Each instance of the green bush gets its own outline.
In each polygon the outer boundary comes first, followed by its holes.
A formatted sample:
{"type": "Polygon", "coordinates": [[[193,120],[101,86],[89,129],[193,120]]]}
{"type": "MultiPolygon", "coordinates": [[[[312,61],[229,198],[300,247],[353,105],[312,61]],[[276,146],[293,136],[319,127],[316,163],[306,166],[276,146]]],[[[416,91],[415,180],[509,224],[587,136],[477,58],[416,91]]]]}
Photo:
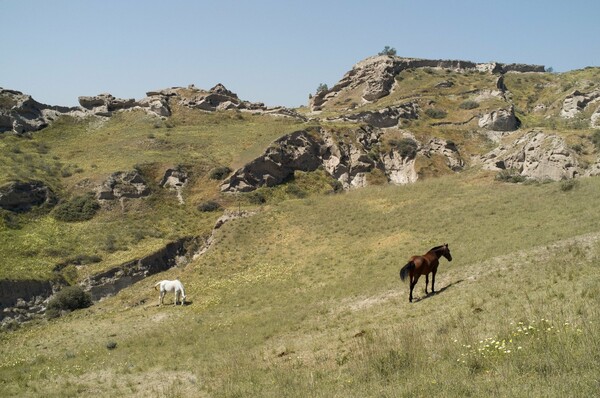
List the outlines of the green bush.
{"type": "Polygon", "coordinates": [[[223,180],[226,176],[230,174],[232,170],[229,167],[225,166],[221,166],[213,169],[209,172],[209,178],[215,180],[223,180]]]}
{"type": "Polygon", "coordinates": [[[560,190],[564,192],[569,191],[576,187],[578,183],[578,181],[574,179],[565,179],[560,182],[560,190]]]}
{"type": "Polygon", "coordinates": [[[72,222],[75,221],[83,221],[92,219],[100,207],[98,202],[91,193],[90,194],[76,197],[68,201],[63,202],[56,207],[53,213],[54,218],[60,221],[72,222]]]}
{"type": "Polygon", "coordinates": [[[396,148],[402,157],[412,159],[416,156],[417,152],[418,145],[416,141],[410,138],[402,138],[404,139],[397,140],[393,139],[389,141],[390,145],[396,148]]]}
{"type": "Polygon", "coordinates": [[[467,100],[463,102],[459,105],[460,110],[461,109],[465,109],[468,110],[477,108],[479,107],[479,103],[475,101],[471,100],[467,100]]]}
{"type": "Polygon", "coordinates": [[[53,318],[59,316],[62,311],[72,311],[77,309],[86,308],[92,305],[92,300],[90,294],[84,291],[78,286],[68,286],[56,293],[50,300],[47,307],[46,313],[48,317],[53,318]]]}
{"type": "Polygon", "coordinates": [[[220,204],[214,201],[207,201],[198,205],[198,210],[202,212],[210,212],[219,210],[221,208],[220,204]]]}
{"type": "Polygon", "coordinates": [[[514,183],[518,183],[526,181],[526,177],[522,176],[517,170],[513,169],[507,169],[501,171],[496,175],[495,179],[499,181],[514,183]]]}
{"type": "Polygon", "coordinates": [[[425,113],[426,115],[432,118],[437,119],[442,119],[446,117],[447,116],[447,112],[443,110],[434,108],[430,108],[425,111],[425,113]]]}

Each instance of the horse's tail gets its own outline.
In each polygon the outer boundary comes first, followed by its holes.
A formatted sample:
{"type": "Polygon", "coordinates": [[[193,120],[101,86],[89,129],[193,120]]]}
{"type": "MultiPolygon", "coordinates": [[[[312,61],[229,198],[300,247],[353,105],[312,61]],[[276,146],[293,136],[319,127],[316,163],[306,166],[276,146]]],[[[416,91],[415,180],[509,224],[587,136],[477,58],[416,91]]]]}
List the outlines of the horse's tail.
{"type": "Polygon", "coordinates": [[[159,285],[160,285],[162,281],[157,282],[154,286],[154,289],[157,290],[159,289],[157,289],[159,285]]]}
{"type": "Polygon", "coordinates": [[[400,273],[400,278],[403,282],[405,280],[409,273],[409,271],[415,268],[415,265],[413,261],[409,261],[405,266],[401,268],[400,273]]]}

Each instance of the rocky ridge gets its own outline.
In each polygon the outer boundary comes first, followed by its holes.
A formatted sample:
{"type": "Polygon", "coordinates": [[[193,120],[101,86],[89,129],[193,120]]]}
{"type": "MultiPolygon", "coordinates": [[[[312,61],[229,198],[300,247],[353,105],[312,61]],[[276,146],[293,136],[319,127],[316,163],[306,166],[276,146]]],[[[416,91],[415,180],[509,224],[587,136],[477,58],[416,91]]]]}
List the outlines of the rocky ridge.
{"type": "Polygon", "coordinates": [[[310,99],[309,107],[313,111],[320,111],[327,103],[346,91],[356,90],[362,88],[361,99],[365,102],[372,102],[380,99],[390,94],[393,89],[395,78],[400,72],[407,69],[422,68],[441,68],[461,71],[474,70],[496,74],[502,74],[510,72],[544,72],[546,67],[537,65],[490,63],[475,63],[470,61],[452,60],[434,60],[410,58],[405,58],[394,56],[383,55],[368,58],[356,64],[350,71],[346,73],[340,81],[330,89],[320,91],[310,99]]]}
{"type": "Polygon", "coordinates": [[[207,91],[201,90],[192,85],[186,88],[180,87],[175,87],[147,92],[147,97],[137,100],[133,98],[125,99],[115,97],[108,93],[99,94],[94,96],[78,96],[80,107],[66,107],[45,105],[36,101],[30,96],[17,91],[0,88],[0,133],[11,133],[19,135],[40,130],[48,126],[51,122],[64,115],[80,118],[91,116],[104,117],[110,117],[116,112],[134,110],[141,110],[153,116],[164,118],[171,116],[171,107],[174,103],[189,108],[210,112],[226,110],[233,110],[277,116],[297,118],[306,121],[306,117],[291,109],[279,106],[273,107],[268,107],[263,104],[240,100],[237,95],[226,88],[221,83],[207,91]]]}

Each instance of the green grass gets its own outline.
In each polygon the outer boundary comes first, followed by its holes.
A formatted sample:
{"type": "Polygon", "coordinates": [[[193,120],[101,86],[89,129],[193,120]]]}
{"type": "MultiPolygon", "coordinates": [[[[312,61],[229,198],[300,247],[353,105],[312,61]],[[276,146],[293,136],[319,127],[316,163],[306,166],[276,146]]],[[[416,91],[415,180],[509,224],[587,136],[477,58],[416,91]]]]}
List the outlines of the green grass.
{"type": "Polygon", "coordinates": [[[257,215],[227,224],[219,230],[214,247],[192,264],[138,284],[93,307],[50,322],[42,322],[0,336],[0,387],[6,396],[146,395],[183,396],[422,396],[590,396],[597,390],[597,366],[599,355],[597,257],[600,252],[599,216],[593,199],[600,193],[600,178],[583,179],[571,191],[563,191],[558,183],[534,185],[505,184],[462,176],[431,180],[404,187],[374,187],[338,195],[314,196],[264,206],[257,215]],[[455,261],[442,260],[436,283],[439,294],[425,298],[422,280],[415,290],[416,303],[408,304],[408,286],[399,282],[398,271],[408,257],[448,241],[455,261]],[[156,307],[157,294],[151,287],[154,280],[177,276],[184,282],[191,304],[184,307],[156,307]],[[504,341],[499,350],[494,341],[504,341]]]}
{"type": "Polygon", "coordinates": [[[50,279],[55,266],[79,255],[94,255],[102,259],[99,263],[79,269],[79,278],[148,254],[170,241],[186,236],[208,235],[218,214],[200,214],[196,207],[201,203],[217,199],[226,205],[234,199],[219,196],[219,181],[210,180],[208,173],[216,167],[236,168],[261,154],[271,141],[304,126],[293,120],[232,112],[209,113],[175,108],[173,117],[165,121],[138,111],[119,113],[107,120],[94,118],[82,119],[64,117],[27,139],[7,135],[0,138],[0,184],[14,180],[40,180],[49,185],[63,203],[62,207],[79,196],[89,193],[113,172],[140,169],[154,193],[152,197],[136,200],[127,200],[122,208],[119,204],[103,207],[91,221],[63,222],[55,220],[45,207],[26,214],[15,214],[1,210],[0,229],[0,255],[10,260],[0,263],[0,278],[21,279],[50,279]],[[174,193],[166,192],[157,185],[165,170],[176,165],[186,165],[190,172],[190,182],[184,191],[185,205],[179,205],[174,193]]]}

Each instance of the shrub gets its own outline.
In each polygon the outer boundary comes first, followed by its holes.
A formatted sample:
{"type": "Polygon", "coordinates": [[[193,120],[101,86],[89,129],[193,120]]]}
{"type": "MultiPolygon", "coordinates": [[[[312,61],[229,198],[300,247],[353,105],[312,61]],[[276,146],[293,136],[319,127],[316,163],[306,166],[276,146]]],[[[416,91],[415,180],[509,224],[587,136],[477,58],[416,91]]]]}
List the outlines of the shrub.
{"type": "Polygon", "coordinates": [[[565,179],[560,182],[560,187],[561,191],[565,192],[571,190],[577,186],[578,181],[574,179],[565,179]]]}
{"type": "Polygon", "coordinates": [[[202,212],[209,212],[216,211],[220,209],[220,204],[214,201],[207,201],[198,205],[198,210],[202,212]]]}
{"type": "Polygon", "coordinates": [[[301,188],[298,185],[294,184],[288,184],[285,189],[287,194],[294,196],[298,198],[303,198],[307,196],[307,193],[301,188]]]}
{"type": "Polygon", "coordinates": [[[94,198],[93,194],[86,194],[88,195],[79,196],[58,205],[55,209],[53,213],[54,218],[60,221],[65,221],[69,222],[76,221],[83,221],[92,219],[100,207],[98,201],[94,198]]]}
{"type": "Polygon", "coordinates": [[[499,181],[514,183],[518,183],[526,181],[526,177],[522,176],[517,170],[513,169],[507,169],[501,171],[496,175],[495,179],[499,181]]]}
{"type": "Polygon", "coordinates": [[[221,166],[213,169],[209,172],[209,178],[215,180],[223,180],[226,176],[230,174],[232,170],[229,167],[225,166],[221,166]]]}
{"type": "Polygon", "coordinates": [[[390,140],[390,145],[394,146],[398,151],[403,158],[407,158],[411,159],[416,156],[418,146],[417,142],[410,138],[405,138],[398,140],[390,140]]]}
{"type": "Polygon", "coordinates": [[[267,202],[267,198],[264,192],[260,191],[253,191],[247,195],[248,200],[251,204],[260,205],[261,205],[267,202]]]}
{"type": "Polygon", "coordinates": [[[443,110],[434,108],[430,108],[425,111],[425,113],[426,115],[432,118],[437,119],[442,119],[446,117],[447,116],[447,112],[443,110]]]}
{"type": "Polygon", "coordinates": [[[92,300],[90,294],[84,291],[78,286],[68,286],[56,293],[50,300],[47,307],[47,316],[51,318],[59,316],[61,311],[72,311],[77,309],[86,308],[92,305],[92,300]]]}
{"type": "Polygon", "coordinates": [[[599,149],[600,151],[600,130],[597,129],[591,134],[590,139],[598,151],[599,149]]]}
{"type": "Polygon", "coordinates": [[[461,109],[470,110],[470,109],[474,109],[479,107],[479,103],[475,101],[471,100],[467,100],[463,102],[459,105],[460,110],[461,109]]]}
{"type": "Polygon", "coordinates": [[[317,88],[316,92],[317,94],[323,91],[327,91],[328,89],[328,88],[327,84],[323,83],[321,83],[317,88]]]}
{"type": "Polygon", "coordinates": [[[386,45],[382,51],[377,54],[380,55],[396,56],[396,49],[392,47],[386,45]]]}

